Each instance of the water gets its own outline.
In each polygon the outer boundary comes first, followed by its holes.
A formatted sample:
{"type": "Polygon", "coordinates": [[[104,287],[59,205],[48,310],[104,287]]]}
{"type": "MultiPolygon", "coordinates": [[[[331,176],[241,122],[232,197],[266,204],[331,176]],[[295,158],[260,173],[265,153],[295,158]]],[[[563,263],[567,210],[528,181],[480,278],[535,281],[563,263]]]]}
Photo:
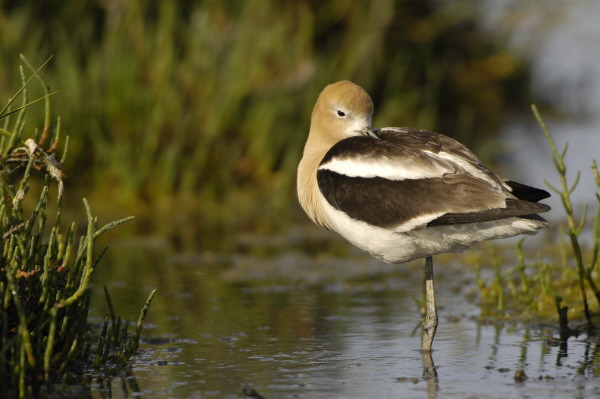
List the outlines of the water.
{"type": "MultiPolygon", "coordinates": [[[[294,252],[262,257],[249,254],[222,254],[172,255],[165,249],[150,251],[112,248],[112,252],[121,262],[105,262],[96,281],[107,284],[118,312],[133,320],[151,288],[159,288],[148,317],[141,345],[130,374],[93,379],[92,395],[97,397],[202,398],[243,398],[250,389],[267,398],[503,398],[510,397],[579,398],[600,394],[598,342],[586,342],[585,336],[571,339],[565,349],[549,344],[546,337],[558,334],[552,326],[547,328],[480,324],[477,320],[479,309],[473,301],[474,271],[462,265],[460,255],[451,255],[435,266],[440,325],[435,339],[432,359],[424,358],[420,351],[420,314],[417,302],[422,281],[421,262],[392,267],[358,254],[348,258],[306,255],[294,252]],[[437,377],[425,375],[424,369],[431,361],[436,365],[437,377]],[[515,374],[522,369],[528,378],[522,382],[515,381],[515,374]]],[[[98,288],[93,302],[96,316],[104,315],[103,299],[98,288]]]]}

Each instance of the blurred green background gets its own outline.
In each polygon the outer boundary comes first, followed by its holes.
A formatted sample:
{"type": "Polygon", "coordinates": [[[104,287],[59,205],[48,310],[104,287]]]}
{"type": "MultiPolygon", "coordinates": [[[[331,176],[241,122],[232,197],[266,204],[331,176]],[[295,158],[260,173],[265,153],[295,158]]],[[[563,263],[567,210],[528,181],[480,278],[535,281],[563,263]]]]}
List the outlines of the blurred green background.
{"type": "MultiPolygon", "coordinates": [[[[330,82],[349,78],[367,89],[376,103],[374,126],[416,126],[445,133],[472,147],[485,162],[493,162],[499,147],[493,138],[510,113],[526,111],[531,100],[528,91],[528,65],[505,48],[505,38],[478,26],[477,2],[464,0],[444,2],[430,0],[322,1],[311,0],[195,1],[155,1],[128,0],[0,1],[0,99],[4,103],[19,87],[19,54],[23,53],[35,67],[54,56],[42,73],[51,90],[61,91],[52,97],[53,115],[62,117],[62,133],[71,137],[66,167],[68,200],[78,209],[82,209],[80,198],[85,195],[102,221],[134,214],[137,219],[121,232],[164,236],[180,247],[222,248],[235,233],[278,231],[291,224],[307,222],[295,200],[295,172],[309,127],[311,111],[319,91],[330,82]]],[[[29,110],[29,129],[41,126],[43,106],[38,104],[29,110]]]]}

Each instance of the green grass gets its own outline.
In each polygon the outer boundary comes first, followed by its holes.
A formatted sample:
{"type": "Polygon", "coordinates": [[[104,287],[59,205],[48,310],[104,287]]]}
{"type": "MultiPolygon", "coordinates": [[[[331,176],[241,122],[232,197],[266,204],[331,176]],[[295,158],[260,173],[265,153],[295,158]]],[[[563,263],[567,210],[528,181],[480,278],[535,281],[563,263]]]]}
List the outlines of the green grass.
{"type": "Polygon", "coordinates": [[[64,382],[73,376],[81,376],[85,368],[101,368],[111,364],[126,364],[137,349],[144,318],[154,292],[150,296],[141,313],[133,335],[128,334],[128,325],[115,315],[112,305],[101,334],[94,334],[87,320],[90,301],[90,280],[106,248],[98,253],[95,243],[101,234],[132,218],[125,218],[99,227],[97,218],[93,217],[88,200],[83,200],[88,225],[81,234],[74,222],[65,227],[62,218],[62,209],[65,193],[61,168],[66,156],[66,144],[59,160],[55,157],[59,147],[60,122],[51,119],[49,92],[43,96],[46,112],[45,123],[41,129],[32,129],[26,126],[24,116],[30,104],[28,93],[32,79],[38,79],[45,91],[45,84],[34,69],[23,59],[26,68],[21,68],[22,86],[0,112],[0,218],[0,382],[0,397],[21,397],[44,396],[53,391],[53,385],[64,382]]]}

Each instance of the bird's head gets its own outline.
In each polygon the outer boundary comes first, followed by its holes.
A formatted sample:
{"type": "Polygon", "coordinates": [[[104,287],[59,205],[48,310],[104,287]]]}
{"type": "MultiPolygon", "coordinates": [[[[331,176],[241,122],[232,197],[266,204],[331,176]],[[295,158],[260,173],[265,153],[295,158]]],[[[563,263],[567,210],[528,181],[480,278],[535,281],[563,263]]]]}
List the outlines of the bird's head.
{"type": "Polygon", "coordinates": [[[371,129],[371,124],[374,106],[370,96],[363,88],[349,81],[339,81],[325,87],[319,96],[313,111],[311,121],[311,135],[315,134],[328,141],[336,142],[352,136],[369,135],[374,135],[371,129]]]}

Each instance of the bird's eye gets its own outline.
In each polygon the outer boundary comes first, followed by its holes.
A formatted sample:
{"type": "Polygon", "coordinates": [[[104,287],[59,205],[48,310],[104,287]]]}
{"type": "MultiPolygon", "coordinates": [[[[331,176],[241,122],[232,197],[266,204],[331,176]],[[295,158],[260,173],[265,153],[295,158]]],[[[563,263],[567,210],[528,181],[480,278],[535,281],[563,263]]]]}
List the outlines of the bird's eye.
{"type": "Polygon", "coordinates": [[[346,115],[346,113],[345,112],[341,110],[337,110],[337,115],[341,117],[345,117],[346,115]]]}

